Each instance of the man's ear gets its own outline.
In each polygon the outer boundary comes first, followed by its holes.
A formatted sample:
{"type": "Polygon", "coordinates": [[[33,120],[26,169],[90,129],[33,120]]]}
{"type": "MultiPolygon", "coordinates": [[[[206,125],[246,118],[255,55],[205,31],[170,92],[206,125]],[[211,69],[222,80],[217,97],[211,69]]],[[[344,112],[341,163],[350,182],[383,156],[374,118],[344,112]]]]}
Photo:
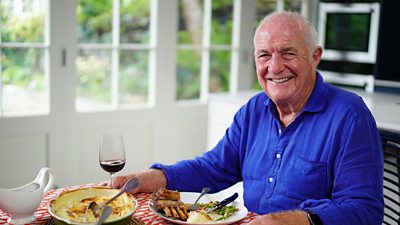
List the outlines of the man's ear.
{"type": "Polygon", "coordinates": [[[316,46],[312,55],[313,64],[316,69],[319,64],[322,56],[323,50],[321,46],[316,46]]]}

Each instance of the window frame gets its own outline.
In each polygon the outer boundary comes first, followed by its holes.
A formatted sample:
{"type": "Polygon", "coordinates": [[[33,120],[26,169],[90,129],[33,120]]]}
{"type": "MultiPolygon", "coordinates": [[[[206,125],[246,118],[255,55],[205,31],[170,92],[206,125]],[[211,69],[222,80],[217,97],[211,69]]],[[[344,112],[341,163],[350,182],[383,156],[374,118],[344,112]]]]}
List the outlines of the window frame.
{"type": "MultiPolygon", "coordinates": [[[[77,43],[77,50],[111,50],[111,101],[109,105],[100,109],[79,109],[75,98],[75,110],[80,113],[101,112],[124,110],[131,110],[148,108],[152,106],[154,101],[150,96],[155,96],[149,92],[154,89],[150,77],[150,73],[148,74],[149,78],[147,96],[148,102],[131,104],[124,104],[119,102],[120,92],[119,94],[120,62],[120,52],[126,50],[136,50],[152,52],[156,48],[150,43],[146,44],[130,43],[122,43],[120,40],[120,0],[112,0],[112,28],[111,33],[112,39],[112,43],[77,43]]],[[[154,14],[152,11],[154,0],[149,0],[150,7],[150,25],[149,30],[150,40],[154,33],[154,29],[151,28],[156,24],[151,22],[154,18],[154,14]]],[[[147,58],[150,66],[151,57],[147,58]]]]}

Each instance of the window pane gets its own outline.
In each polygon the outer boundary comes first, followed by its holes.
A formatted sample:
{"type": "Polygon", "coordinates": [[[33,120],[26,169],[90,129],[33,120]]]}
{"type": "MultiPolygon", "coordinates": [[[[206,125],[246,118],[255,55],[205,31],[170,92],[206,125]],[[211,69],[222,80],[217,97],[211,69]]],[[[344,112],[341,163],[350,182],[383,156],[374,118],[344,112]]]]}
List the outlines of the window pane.
{"type": "Polygon", "coordinates": [[[301,0],[285,0],[284,9],[287,11],[291,11],[301,13],[301,0]]]}
{"type": "Polygon", "coordinates": [[[230,67],[230,63],[231,53],[230,51],[211,51],[210,58],[210,80],[209,91],[212,92],[225,92],[229,90],[230,67]]]}
{"type": "Polygon", "coordinates": [[[43,0],[26,0],[23,2],[27,4],[17,4],[12,0],[0,0],[0,14],[1,22],[0,20],[1,28],[0,30],[1,34],[1,42],[44,42],[44,32],[45,12],[47,1],[43,0]]]}
{"type": "Polygon", "coordinates": [[[177,53],[177,74],[178,72],[177,81],[177,100],[192,99],[198,99],[200,95],[200,79],[201,57],[201,51],[197,50],[179,50],[177,53]]]}
{"type": "Polygon", "coordinates": [[[78,111],[82,111],[100,109],[111,104],[111,52],[108,50],[80,50],[76,62],[78,72],[77,89],[77,96],[76,107],[78,111]]]}
{"type": "MultiPolygon", "coordinates": [[[[46,52],[45,48],[33,48],[19,46],[15,48],[0,47],[0,74],[2,82],[2,99],[1,109],[4,116],[12,116],[45,114],[49,113],[49,97],[48,78],[45,74],[44,60],[46,52]]],[[[45,43],[45,20],[47,5],[47,0],[25,0],[21,2],[10,0],[0,0],[0,43],[6,43],[10,42],[17,43],[22,43],[26,46],[30,43],[45,43]]]]}
{"type": "Polygon", "coordinates": [[[219,1],[214,0],[212,3],[212,13],[211,36],[211,45],[222,44],[231,44],[232,29],[233,17],[233,0],[217,0],[219,1]]]}
{"type": "Polygon", "coordinates": [[[121,51],[120,56],[120,72],[119,89],[119,102],[123,104],[148,103],[148,60],[149,56],[148,51],[127,51],[121,51]]]}
{"type": "MultiPolygon", "coordinates": [[[[268,14],[272,12],[276,11],[277,5],[277,1],[275,0],[256,0],[256,18],[254,30],[256,28],[264,17],[268,14]]],[[[261,88],[259,84],[257,79],[254,79],[254,84],[253,82],[252,89],[255,90],[261,90],[261,88]]],[[[256,77],[256,74],[252,75],[256,77]]]]}
{"type": "Polygon", "coordinates": [[[149,0],[121,0],[120,31],[120,39],[121,43],[149,43],[149,36],[150,14],[150,4],[149,0]]]}
{"type": "Polygon", "coordinates": [[[203,0],[179,0],[179,18],[178,31],[179,29],[178,36],[178,44],[185,44],[202,45],[203,17],[203,0]]]}
{"type": "Polygon", "coordinates": [[[77,9],[78,37],[80,43],[111,43],[112,39],[112,0],[79,0],[77,9]]]}
{"type": "Polygon", "coordinates": [[[331,13],[327,14],[326,23],[326,27],[325,48],[327,49],[349,51],[355,51],[368,52],[368,50],[371,15],[370,13],[350,13],[345,12],[343,13],[339,13],[331,13]]]}
{"type": "Polygon", "coordinates": [[[257,0],[256,3],[257,7],[256,8],[257,12],[256,13],[256,27],[260,21],[269,13],[276,11],[277,5],[277,1],[275,0],[257,0]]]}
{"type": "Polygon", "coordinates": [[[45,114],[49,112],[49,100],[48,95],[49,91],[45,75],[44,68],[45,50],[41,49],[13,48],[3,48],[1,51],[1,73],[3,89],[3,110],[4,116],[11,115],[45,114]]]}

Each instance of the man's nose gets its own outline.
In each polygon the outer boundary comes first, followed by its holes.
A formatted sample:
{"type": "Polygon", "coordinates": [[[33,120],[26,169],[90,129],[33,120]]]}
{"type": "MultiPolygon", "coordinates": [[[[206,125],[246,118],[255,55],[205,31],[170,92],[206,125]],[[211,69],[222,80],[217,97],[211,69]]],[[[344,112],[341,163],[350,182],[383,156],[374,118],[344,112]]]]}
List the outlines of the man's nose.
{"type": "Polygon", "coordinates": [[[268,68],[269,72],[273,74],[277,74],[280,73],[284,69],[284,65],[282,57],[278,54],[273,54],[271,57],[270,61],[269,59],[269,64],[268,68]]]}

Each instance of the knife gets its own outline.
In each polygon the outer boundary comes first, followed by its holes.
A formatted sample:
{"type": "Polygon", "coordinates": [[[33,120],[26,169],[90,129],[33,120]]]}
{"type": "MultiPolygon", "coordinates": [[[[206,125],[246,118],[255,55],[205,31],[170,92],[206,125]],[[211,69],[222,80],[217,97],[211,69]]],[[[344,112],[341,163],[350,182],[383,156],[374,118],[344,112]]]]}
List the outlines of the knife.
{"type": "Polygon", "coordinates": [[[223,200],[215,205],[213,205],[215,206],[206,210],[206,213],[209,213],[226,205],[232,202],[238,197],[238,193],[234,193],[233,195],[223,200]]]}
{"type": "Polygon", "coordinates": [[[112,214],[113,210],[114,209],[110,206],[109,205],[105,205],[97,222],[96,225],[100,225],[103,224],[104,221],[112,214]]]}

